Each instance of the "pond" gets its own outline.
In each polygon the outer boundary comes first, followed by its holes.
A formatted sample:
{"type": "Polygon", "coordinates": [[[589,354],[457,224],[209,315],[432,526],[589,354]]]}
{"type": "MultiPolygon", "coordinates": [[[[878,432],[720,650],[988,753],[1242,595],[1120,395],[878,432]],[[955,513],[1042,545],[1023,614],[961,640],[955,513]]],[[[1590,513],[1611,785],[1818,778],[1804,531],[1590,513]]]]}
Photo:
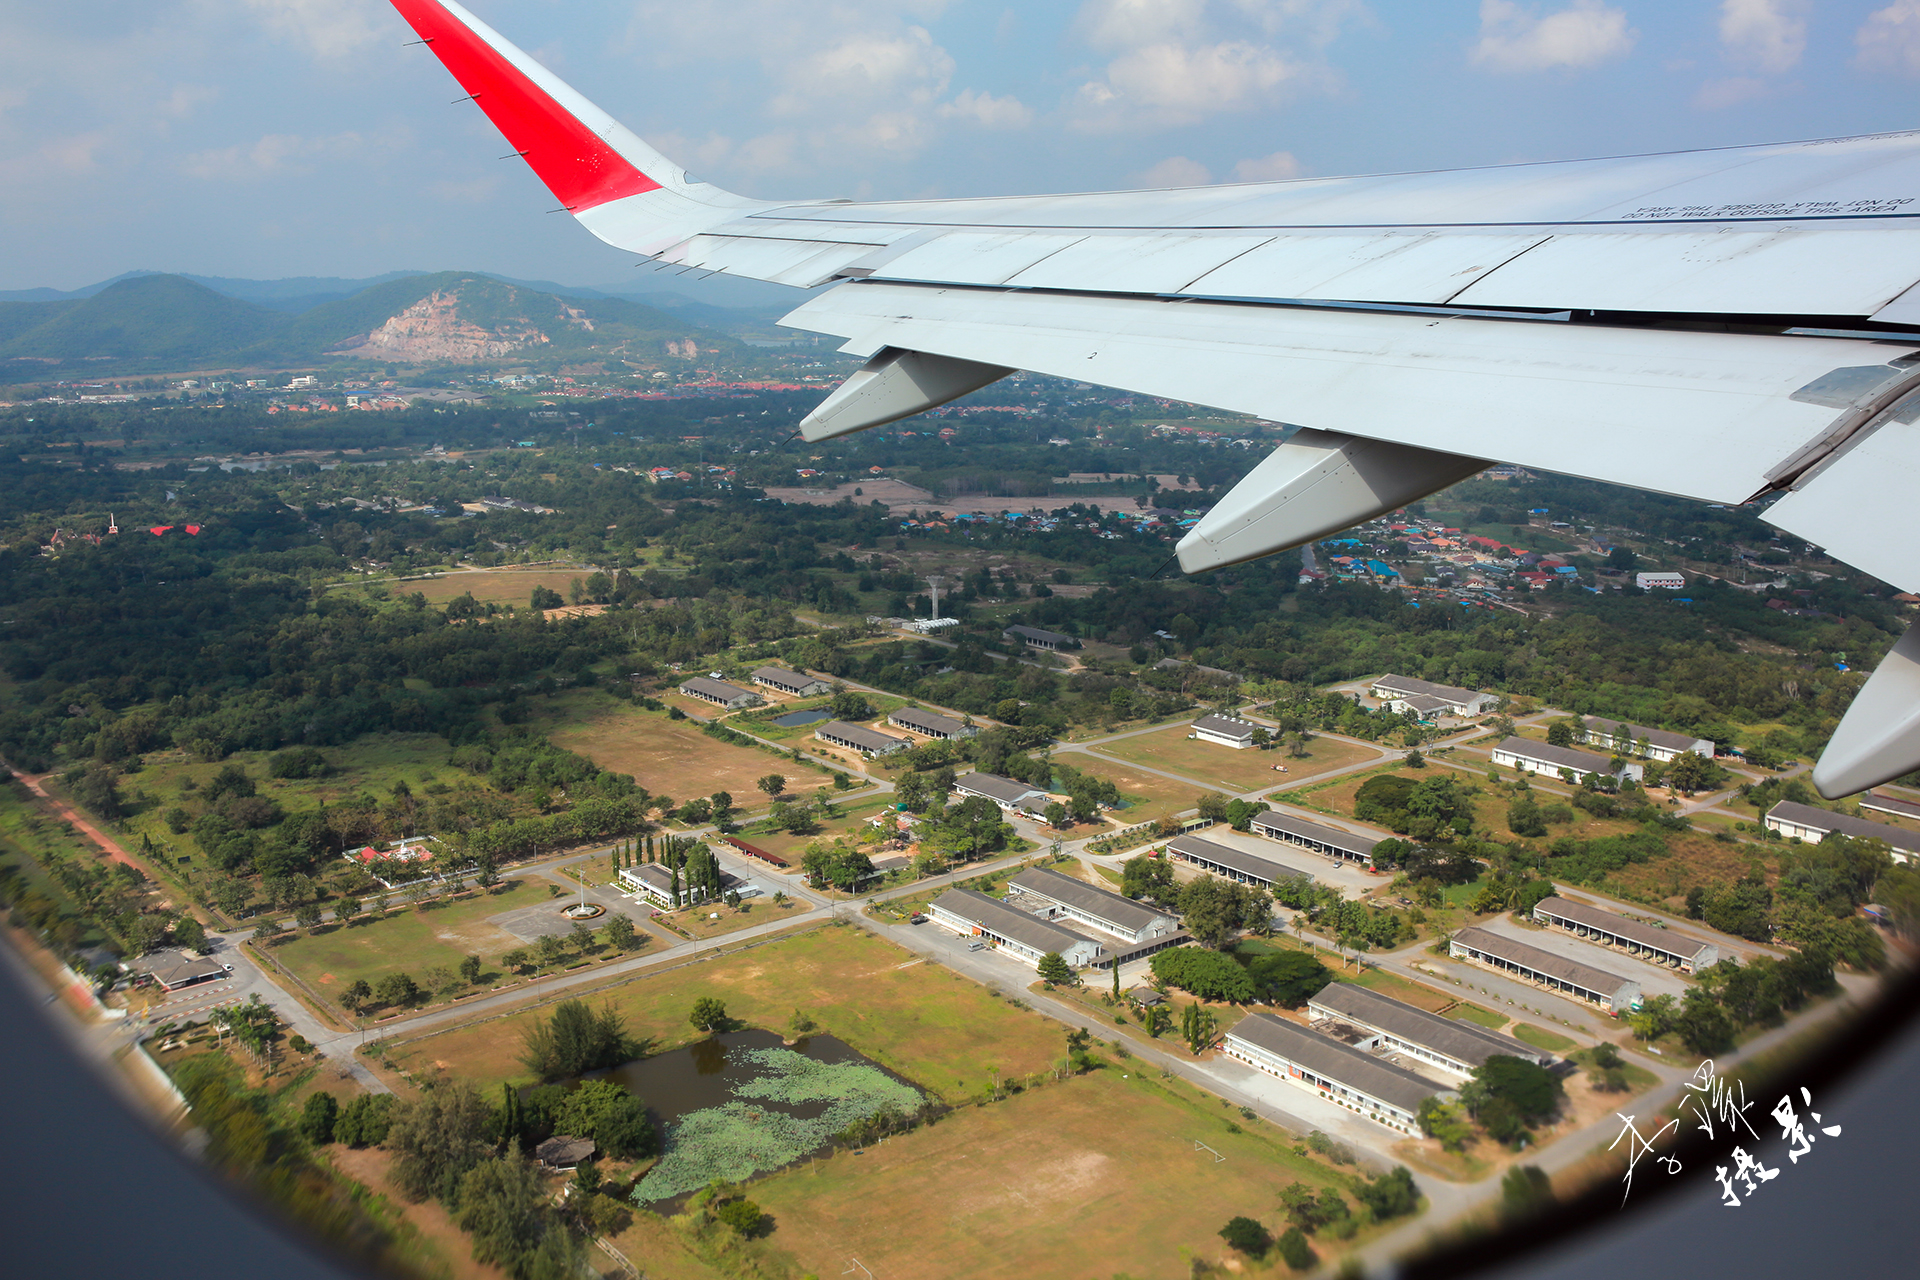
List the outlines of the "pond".
{"type": "Polygon", "coordinates": [[[812,710],[792,712],[772,720],[772,724],[781,727],[797,727],[830,719],[833,713],[825,708],[812,710]]]}
{"type": "Polygon", "coordinates": [[[814,1034],[787,1046],[775,1032],[749,1029],[725,1033],[664,1054],[623,1064],[602,1074],[640,1097],[663,1134],[664,1157],[634,1188],[634,1201],[647,1204],[676,1199],[719,1179],[735,1182],[788,1165],[829,1148],[836,1134],[864,1124],[884,1124],[916,1115],[928,1100],[916,1087],[868,1060],[836,1037],[814,1034]]]}

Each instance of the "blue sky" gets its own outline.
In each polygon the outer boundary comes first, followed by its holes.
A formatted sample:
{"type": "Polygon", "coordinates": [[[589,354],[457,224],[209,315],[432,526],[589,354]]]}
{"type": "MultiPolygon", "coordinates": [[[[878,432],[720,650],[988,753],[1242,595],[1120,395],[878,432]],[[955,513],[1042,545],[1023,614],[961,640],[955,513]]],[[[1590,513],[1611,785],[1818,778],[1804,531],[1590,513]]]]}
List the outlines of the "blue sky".
{"type": "MultiPolygon", "coordinates": [[[[1738,144],[1920,127],[1920,0],[1101,0],[1013,5],[964,0],[468,0],[475,12],[702,177],[759,197],[875,197],[1077,190],[1455,166],[1738,144]]],[[[471,105],[449,105],[461,92],[383,0],[0,0],[0,232],[12,251],[0,260],[0,288],[75,287],[134,268],[262,278],[460,268],[604,287],[632,278],[632,261],[566,220],[471,105]]]]}

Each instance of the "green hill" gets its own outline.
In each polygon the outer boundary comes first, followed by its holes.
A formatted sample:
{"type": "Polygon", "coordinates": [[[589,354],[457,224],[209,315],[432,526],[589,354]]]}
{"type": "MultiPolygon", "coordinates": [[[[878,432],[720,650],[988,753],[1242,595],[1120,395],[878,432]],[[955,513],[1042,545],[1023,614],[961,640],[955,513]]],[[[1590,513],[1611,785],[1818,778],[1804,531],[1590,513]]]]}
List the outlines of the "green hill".
{"type": "Polygon", "coordinates": [[[119,362],[197,362],[250,346],[285,325],[284,315],[226,296],[178,276],[156,275],[123,280],[86,299],[72,303],[0,303],[0,334],[13,333],[0,349],[0,356],[64,360],[108,359],[119,362]],[[9,322],[20,309],[36,309],[46,316],[40,323],[14,330],[9,322]]]}

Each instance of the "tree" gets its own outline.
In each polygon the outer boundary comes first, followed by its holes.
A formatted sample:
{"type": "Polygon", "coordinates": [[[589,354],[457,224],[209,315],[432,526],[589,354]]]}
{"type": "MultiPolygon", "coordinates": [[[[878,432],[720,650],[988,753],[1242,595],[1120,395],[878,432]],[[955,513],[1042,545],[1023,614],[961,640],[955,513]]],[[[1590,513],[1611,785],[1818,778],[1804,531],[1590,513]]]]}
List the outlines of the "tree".
{"type": "Polygon", "coordinates": [[[1290,1268],[1297,1271],[1304,1271],[1312,1267],[1317,1260],[1317,1256],[1298,1227],[1291,1227],[1277,1240],[1277,1251],[1290,1268]]]}
{"type": "Polygon", "coordinates": [[[1529,1216],[1554,1203],[1555,1199],[1549,1175],[1535,1165],[1517,1165],[1508,1170],[1501,1182],[1503,1216],[1511,1220],[1529,1216]]]}
{"type": "Polygon", "coordinates": [[[1263,1225],[1254,1219],[1243,1216],[1235,1216],[1217,1233],[1231,1247],[1251,1257],[1259,1258],[1264,1256],[1273,1243],[1271,1235],[1263,1225]]]}
{"type": "Polygon", "coordinates": [[[1672,760],[1668,775],[1669,784],[1674,789],[1690,795],[1708,785],[1711,781],[1716,768],[1709,760],[1690,750],[1672,760]]]}
{"type": "Polygon", "coordinates": [[[186,949],[197,951],[205,947],[206,933],[204,925],[192,915],[183,914],[172,922],[172,935],[174,943],[186,949]]]}
{"type": "Polygon", "coordinates": [[[519,1060],[543,1081],[614,1066],[638,1055],[638,1047],[627,1031],[623,1020],[609,1002],[596,1013],[582,1000],[566,1000],[557,1005],[548,1021],[534,1023],[522,1032],[523,1047],[519,1060]]]}
{"type": "Polygon", "coordinates": [[[1042,816],[1047,826],[1057,830],[1063,830],[1072,824],[1072,815],[1067,805],[1055,800],[1047,805],[1042,816]]]}
{"type": "Polygon", "coordinates": [[[479,985],[482,975],[482,963],[480,957],[474,954],[469,954],[459,964],[459,973],[468,985],[479,985]]]}
{"type": "Polygon", "coordinates": [[[316,1092],[307,1098],[298,1125],[299,1130],[306,1140],[315,1145],[322,1145],[333,1141],[334,1130],[340,1114],[340,1106],[332,1095],[324,1092],[316,1092]]]}
{"type": "Polygon", "coordinates": [[[488,1146],[484,1136],[491,1110],[466,1082],[457,1080],[395,1105],[385,1143],[395,1156],[391,1177],[403,1194],[416,1203],[432,1196],[452,1201],[464,1174],[486,1157],[488,1146]]]}
{"type": "Polygon", "coordinates": [[[556,935],[546,934],[537,938],[535,945],[542,965],[551,966],[559,962],[566,953],[566,943],[556,935]]]}
{"type": "Polygon", "coordinates": [[[347,894],[338,900],[334,907],[335,921],[343,926],[351,925],[352,920],[362,911],[362,903],[356,894],[347,894]]]}
{"type": "Polygon", "coordinates": [[[1444,1150],[1459,1153],[1472,1135],[1472,1125],[1463,1108],[1458,1105],[1441,1101],[1436,1095],[1422,1100],[1418,1115],[1420,1127],[1427,1135],[1439,1141],[1444,1150]]]}
{"type": "Polygon", "coordinates": [[[310,933],[322,924],[323,912],[317,903],[309,902],[303,904],[295,910],[294,917],[297,924],[310,933]]]}
{"type": "Polygon", "coordinates": [[[626,914],[615,913],[609,916],[605,929],[608,941],[615,949],[623,952],[634,948],[638,936],[635,924],[626,914]]]}
{"type": "Polygon", "coordinates": [[[386,1140],[390,1125],[392,1108],[397,1100],[390,1094],[363,1094],[353,1099],[341,1110],[334,1127],[332,1140],[355,1148],[381,1144],[386,1140]]]}
{"type": "Polygon", "coordinates": [[[1574,739],[1574,730],[1570,718],[1555,719],[1547,728],[1547,744],[1558,747],[1572,747],[1574,739]]]}
{"type": "Polygon", "coordinates": [[[775,773],[771,773],[756,780],[756,786],[761,790],[771,799],[776,798],[784,792],[787,779],[782,775],[775,773]]]}
{"type": "Polygon", "coordinates": [[[1150,972],[1161,982],[1181,988],[1202,999],[1244,1003],[1254,998],[1254,982],[1248,971],[1229,955],[1194,947],[1176,947],[1158,952],[1150,959],[1150,972]]]}
{"type": "Polygon", "coordinates": [[[761,1232],[767,1220],[767,1216],[756,1203],[745,1199],[736,1199],[721,1205],[714,1213],[715,1218],[743,1238],[752,1238],[761,1232]]]}
{"type": "Polygon", "coordinates": [[[1164,857],[1155,857],[1143,854],[1128,860],[1122,865],[1123,877],[1120,891],[1129,898],[1148,898],[1163,902],[1171,900],[1177,896],[1175,879],[1170,861],[1164,857]]]}
{"type": "Polygon", "coordinates": [[[723,790],[715,792],[709,799],[708,804],[711,821],[717,825],[725,827],[735,810],[732,794],[723,790]]]}
{"type": "Polygon", "coordinates": [[[1069,1070],[1077,1075],[1098,1066],[1098,1061],[1091,1052],[1092,1034],[1083,1028],[1069,1028],[1066,1034],[1067,1058],[1069,1070]]]}
{"type": "Polygon", "coordinates": [[[1695,988],[1687,992],[1682,1008],[1674,1022],[1674,1029],[1691,1052],[1705,1056],[1712,1056],[1725,1052],[1733,1046],[1734,1026],[1724,1011],[1710,994],[1695,988]]]}
{"type": "Polygon", "coordinates": [[[404,972],[396,972],[382,977],[374,989],[374,994],[380,1003],[394,1007],[403,1007],[412,1003],[419,997],[420,991],[413,978],[404,972]]]}
{"type": "Polygon", "coordinates": [[[1355,1195],[1372,1213],[1377,1222],[1413,1213],[1418,1206],[1419,1194],[1409,1171],[1403,1166],[1396,1166],[1391,1172],[1374,1177],[1365,1184],[1355,1188],[1355,1195]]]}
{"type": "Polygon", "coordinates": [[[613,1081],[603,1079],[584,1082],[566,1094],[553,1116],[557,1132],[593,1139],[608,1157],[618,1160],[634,1159],[653,1154],[658,1148],[658,1137],[639,1099],[613,1081]]]}
{"type": "Polygon", "coordinates": [[[501,879],[491,855],[482,855],[477,861],[475,881],[483,890],[490,894],[501,879]]]}
{"type": "Polygon", "coordinates": [[[1070,985],[1078,985],[1078,981],[1072,969],[1058,952],[1049,951],[1042,956],[1037,967],[1039,978],[1050,986],[1063,984],[1070,985]]]}
{"type": "Polygon", "coordinates": [[[1496,1054],[1486,1059],[1472,1074],[1472,1078],[1461,1090],[1461,1102],[1478,1119],[1493,1104],[1503,1102],[1525,1123],[1546,1119],[1554,1113],[1564,1099],[1564,1091],[1558,1078],[1550,1071],[1536,1063],[1510,1056],[1496,1054]]]}
{"type": "Polygon", "coordinates": [[[1226,820],[1229,797],[1219,792],[1212,792],[1198,798],[1197,813],[1200,818],[1220,822],[1226,820]]]}
{"type": "Polygon", "coordinates": [[[1333,973],[1313,956],[1300,951],[1281,951],[1257,957],[1248,967],[1248,974],[1256,993],[1274,1004],[1296,1007],[1320,992],[1333,978],[1333,973]]]}
{"type": "Polygon", "coordinates": [[[723,1029],[727,1024],[727,1014],[724,1002],[714,997],[704,996],[696,999],[689,1014],[689,1022],[697,1029],[711,1032],[723,1029]]]}
{"type": "Polygon", "coordinates": [[[456,1184],[454,1221],[473,1238],[473,1258],[484,1264],[496,1264],[517,1280],[569,1274],[552,1268],[578,1256],[579,1246],[548,1210],[544,1188],[537,1170],[525,1159],[510,1156],[476,1162],[456,1184]]]}
{"type": "Polygon", "coordinates": [[[372,989],[365,979],[356,979],[339,997],[340,1004],[350,1013],[356,1015],[373,1000],[374,994],[372,989]]]}
{"type": "Polygon", "coordinates": [[[1184,1008],[1182,1015],[1182,1032],[1192,1054],[1197,1057],[1212,1044],[1217,1028],[1217,1020],[1211,1011],[1198,1004],[1190,1004],[1184,1008]]]}
{"type": "Polygon", "coordinates": [[[526,948],[514,948],[505,953],[502,957],[502,963],[511,972],[515,974],[522,974],[532,967],[532,956],[526,948]]]}

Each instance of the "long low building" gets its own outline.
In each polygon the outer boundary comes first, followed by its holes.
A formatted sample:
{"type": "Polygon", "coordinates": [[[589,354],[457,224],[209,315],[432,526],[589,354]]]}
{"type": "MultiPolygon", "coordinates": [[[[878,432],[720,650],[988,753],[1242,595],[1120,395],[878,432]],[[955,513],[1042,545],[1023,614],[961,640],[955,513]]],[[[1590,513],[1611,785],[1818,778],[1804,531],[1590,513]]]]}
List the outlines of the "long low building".
{"type": "Polygon", "coordinates": [[[1864,810],[1884,813],[1894,816],[1920,820],[1920,803],[1869,791],[1858,798],[1859,807],[1864,810]]]}
{"type": "Polygon", "coordinates": [[[1429,1096],[1452,1102],[1459,1095],[1413,1072],[1269,1014],[1257,1011],[1249,1013],[1224,1036],[1225,1054],[1296,1085],[1403,1134],[1418,1135],[1418,1108],[1429,1096]]]}
{"type": "Polygon", "coordinates": [[[952,789],[964,798],[978,797],[988,799],[1005,811],[1020,812],[1039,817],[1053,800],[1049,793],[1032,785],[996,775],[976,771],[957,777],[952,789]]]}
{"type": "Polygon", "coordinates": [[[1450,941],[1449,954],[1454,958],[1471,960],[1551,990],[1595,1004],[1612,1017],[1640,1008],[1642,1002],[1641,989],[1634,981],[1475,926],[1459,929],[1450,941]]]}
{"type": "Polygon", "coordinates": [[[1253,735],[1260,726],[1242,718],[1218,713],[1210,713],[1199,718],[1190,725],[1190,738],[1238,749],[1245,749],[1254,745],[1253,735]]]}
{"type": "Polygon", "coordinates": [[[1557,776],[1564,770],[1572,771],[1577,781],[1592,773],[1604,777],[1631,777],[1637,781],[1644,776],[1644,769],[1638,764],[1624,764],[1616,771],[1612,758],[1568,747],[1561,747],[1515,736],[1506,738],[1491,751],[1493,765],[1509,767],[1533,773],[1557,776]]]}
{"type": "Polygon", "coordinates": [[[1320,854],[1372,866],[1373,850],[1381,839],[1340,830],[1318,823],[1269,810],[1254,817],[1250,823],[1250,830],[1265,837],[1293,844],[1320,854]]]}
{"type": "Polygon", "coordinates": [[[1312,880],[1310,875],[1253,854],[1195,836],[1183,836],[1170,841],[1167,847],[1169,855],[1208,871],[1236,881],[1270,889],[1277,883],[1289,880],[1312,880]]]}
{"type": "Polygon", "coordinates": [[[1710,760],[1715,755],[1715,743],[1711,739],[1608,720],[1601,717],[1585,717],[1582,721],[1582,741],[1614,752],[1637,754],[1662,762],[1669,762],[1690,751],[1710,760]]]}
{"type": "Polygon", "coordinates": [[[867,757],[886,754],[909,748],[914,744],[909,739],[838,720],[831,720],[820,725],[814,732],[816,737],[833,745],[856,751],[867,757]]]}
{"type": "Polygon", "coordinates": [[[1782,801],[1775,804],[1764,817],[1764,825],[1786,837],[1817,842],[1834,833],[1853,838],[1882,840],[1887,843],[1894,861],[1903,864],[1920,851],[1920,834],[1899,827],[1841,814],[1796,802],[1782,801]]]}
{"type": "Polygon", "coordinates": [[[1352,983],[1334,981],[1309,1000],[1307,1010],[1316,1030],[1363,1050],[1394,1052],[1466,1078],[1493,1056],[1509,1056],[1547,1066],[1553,1061],[1553,1054],[1466,1021],[1446,1017],[1423,1010],[1352,983]]]}
{"type": "Polygon", "coordinates": [[[1371,684],[1369,691],[1376,698],[1389,705],[1412,695],[1437,700],[1452,714],[1463,716],[1479,715],[1491,710],[1499,703],[1500,695],[1439,684],[1415,678],[1388,674],[1380,677],[1371,684]]]}
{"type": "Polygon", "coordinates": [[[761,666],[752,672],[751,677],[756,683],[793,697],[808,697],[827,693],[832,690],[829,682],[807,674],[775,666],[761,666]]]}
{"type": "Polygon", "coordinates": [[[895,726],[929,737],[942,740],[976,736],[980,732],[978,727],[938,713],[919,708],[903,707],[889,714],[889,722],[895,726]]]}
{"type": "MultiPolygon", "coordinates": [[[[705,891],[696,889],[683,880],[676,881],[671,869],[661,863],[648,863],[621,869],[617,878],[622,890],[639,896],[657,908],[668,910],[699,904],[708,900],[705,891]],[[676,883],[678,887],[679,901],[675,903],[674,894],[676,883]]],[[[759,896],[764,892],[760,885],[722,869],[720,898],[729,892],[737,892],[742,899],[759,896]]]]}
{"type": "Polygon", "coordinates": [[[978,936],[1035,966],[1049,952],[1059,953],[1069,965],[1078,968],[1093,964],[1106,950],[1093,939],[978,892],[957,888],[947,890],[930,904],[929,911],[935,921],[963,935],[978,936]]]}
{"type": "Polygon", "coordinates": [[[691,677],[678,686],[679,693],[709,702],[730,710],[762,704],[766,700],[758,693],[724,681],[707,677],[691,677]]]}
{"type": "Polygon", "coordinates": [[[1047,907],[1043,919],[1063,918],[1090,925],[1130,944],[1142,943],[1179,934],[1177,917],[1111,891],[1045,868],[1027,868],[1011,878],[1008,884],[1009,898],[1030,899],[1047,907]]]}
{"type": "Polygon", "coordinates": [[[1539,901],[1532,914],[1537,921],[1569,930],[1582,939],[1621,949],[1631,956],[1696,974],[1718,962],[1718,946],[1686,934],[1663,929],[1587,904],[1552,896],[1539,901]]]}

